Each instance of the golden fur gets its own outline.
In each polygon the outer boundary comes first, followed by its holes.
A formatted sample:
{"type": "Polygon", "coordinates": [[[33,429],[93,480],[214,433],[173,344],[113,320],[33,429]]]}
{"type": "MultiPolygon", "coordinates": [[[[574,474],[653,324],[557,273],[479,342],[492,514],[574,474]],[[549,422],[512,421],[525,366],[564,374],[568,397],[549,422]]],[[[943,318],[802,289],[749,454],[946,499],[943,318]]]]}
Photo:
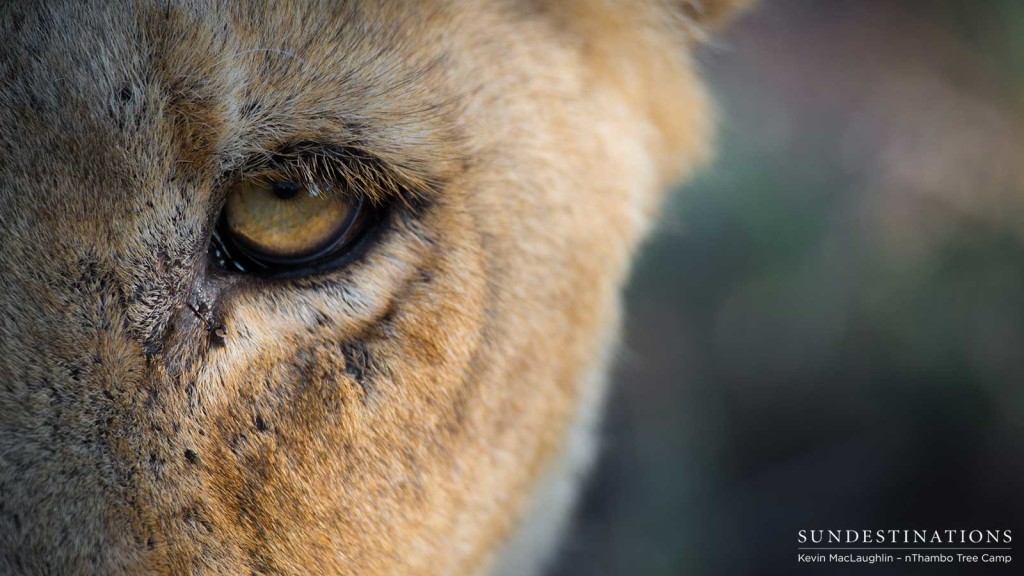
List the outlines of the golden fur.
{"type": "MultiPolygon", "coordinates": [[[[655,213],[660,192],[706,158],[711,114],[687,52],[702,26],[719,19],[735,2],[512,0],[225,3],[200,1],[4,3],[0,10],[0,437],[0,574],[478,574],[527,552],[500,553],[527,515],[542,483],[555,480],[563,514],[587,457],[568,455],[573,433],[584,442],[600,399],[601,375],[615,331],[619,293],[633,251],[655,213]],[[211,272],[207,259],[210,227],[223,201],[224,179],[253,157],[294,142],[341,143],[375,155],[418,192],[413,206],[391,221],[365,255],[345,268],[303,279],[266,281],[211,272]]],[[[541,567],[546,551],[522,566],[541,567]]]]}

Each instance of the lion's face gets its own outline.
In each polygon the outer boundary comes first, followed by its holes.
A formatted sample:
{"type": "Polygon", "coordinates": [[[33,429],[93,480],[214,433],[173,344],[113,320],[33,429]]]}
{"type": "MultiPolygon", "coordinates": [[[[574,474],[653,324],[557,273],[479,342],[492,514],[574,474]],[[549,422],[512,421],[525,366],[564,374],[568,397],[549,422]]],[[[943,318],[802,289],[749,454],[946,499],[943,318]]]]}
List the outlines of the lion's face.
{"type": "MultiPolygon", "coordinates": [[[[708,122],[703,95],[687,63],[686,42],[654,1],[614,13],[593,3],[477,2],[190,3],[5,5],[0,20],[0,454],[0,572],[462,574],[483,571],[532,504],[531,497],[566,451],[566,437],[599,395],[601,371],[617,318],[617,290],[662,188],[702,157],[708,122]],[[327,187],[345,211],[364,210],[353,237],[330,258],[253,268],[225,261],[211,237],[224,234],[225,204],[248,181],[327,187]]],[[[301,223],[283,241],[321,233],[301,223]]]]}

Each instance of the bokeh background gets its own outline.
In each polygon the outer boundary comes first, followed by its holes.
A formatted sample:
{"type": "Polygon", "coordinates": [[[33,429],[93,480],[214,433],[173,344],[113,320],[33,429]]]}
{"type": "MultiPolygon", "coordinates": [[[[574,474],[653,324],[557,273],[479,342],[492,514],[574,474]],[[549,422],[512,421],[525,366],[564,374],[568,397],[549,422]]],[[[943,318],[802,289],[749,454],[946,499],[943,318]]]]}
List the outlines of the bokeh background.
{"type": "Polygon", "coordinates": [[[766,0],[698,54],[724,116],[718,163],[677,193],[665,208],[660,232],[646,247],[628,291],[628,319],[604,436],[604,449],[554,576],[701,575],[1023,573],[1024,553],[1008,567],[799,565],[795,562],[797,529],[828,528],[1014,529],[1023,540],[1024,488],[1024,2],[1014,0],[766,0]]]}

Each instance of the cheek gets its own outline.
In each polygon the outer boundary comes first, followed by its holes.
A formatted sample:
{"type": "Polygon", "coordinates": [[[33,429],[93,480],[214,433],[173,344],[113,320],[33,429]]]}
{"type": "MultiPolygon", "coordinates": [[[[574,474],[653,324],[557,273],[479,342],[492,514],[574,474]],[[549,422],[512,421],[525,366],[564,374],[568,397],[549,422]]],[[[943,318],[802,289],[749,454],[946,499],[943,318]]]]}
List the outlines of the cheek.
{"type": "MultiPolygon", "coordinates": [[[[484,497],[470,481],[478,474],[463,475],[466,466],[486,468],[486,459],[478,460],[490,441],[477,427],[481,387],[505,385],[497,380],[482,382],[477,366],[494,363],[482,338],[487,329],[489,292],[481,244],[469,217],[437,212],[417,224],[420,242],[394,242],[369,258],[366,270],[353,270],[366,305],[354,306],[324,292],[292,293],[286,307],[274,308],[267,294],[237,300],[224,315],[230,332],[222,356],[213,356],[196,382],[194,419],[185,425],[196,428],[194,453],[205,517],[216,537],[239,542],[253,541],[257,526],[287,526],[285,530],[262,536],[265,552],[284,559],[294,553],[288,538],[300,536],[313,544],[303,554],[331,559],[339,548],[372,562],[386,562],[380,541],[425,541],[425,554],[438,556],[429,563],[458,561],[439,536],[452,533],[471,500],[484,497]]],[[[344,565],[346,570],[367,569],[358,559],[344,565]]]]}

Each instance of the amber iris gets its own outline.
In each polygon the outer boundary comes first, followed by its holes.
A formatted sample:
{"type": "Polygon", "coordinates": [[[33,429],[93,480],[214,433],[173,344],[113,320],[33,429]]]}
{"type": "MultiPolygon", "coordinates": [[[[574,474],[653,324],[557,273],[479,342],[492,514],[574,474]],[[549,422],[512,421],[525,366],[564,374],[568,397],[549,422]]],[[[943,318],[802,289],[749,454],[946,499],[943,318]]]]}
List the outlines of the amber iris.
{"type": "Polygon", "coordinates": [[[312,186],[291,182],[267,182],[256,180],[243,180],[232,186],[228,193],[224,210],[224,225],[233,240],[248,256],[262,261],[282,263],[300,263],[312,260],[346,242],[360,205],[312,186]]]}

